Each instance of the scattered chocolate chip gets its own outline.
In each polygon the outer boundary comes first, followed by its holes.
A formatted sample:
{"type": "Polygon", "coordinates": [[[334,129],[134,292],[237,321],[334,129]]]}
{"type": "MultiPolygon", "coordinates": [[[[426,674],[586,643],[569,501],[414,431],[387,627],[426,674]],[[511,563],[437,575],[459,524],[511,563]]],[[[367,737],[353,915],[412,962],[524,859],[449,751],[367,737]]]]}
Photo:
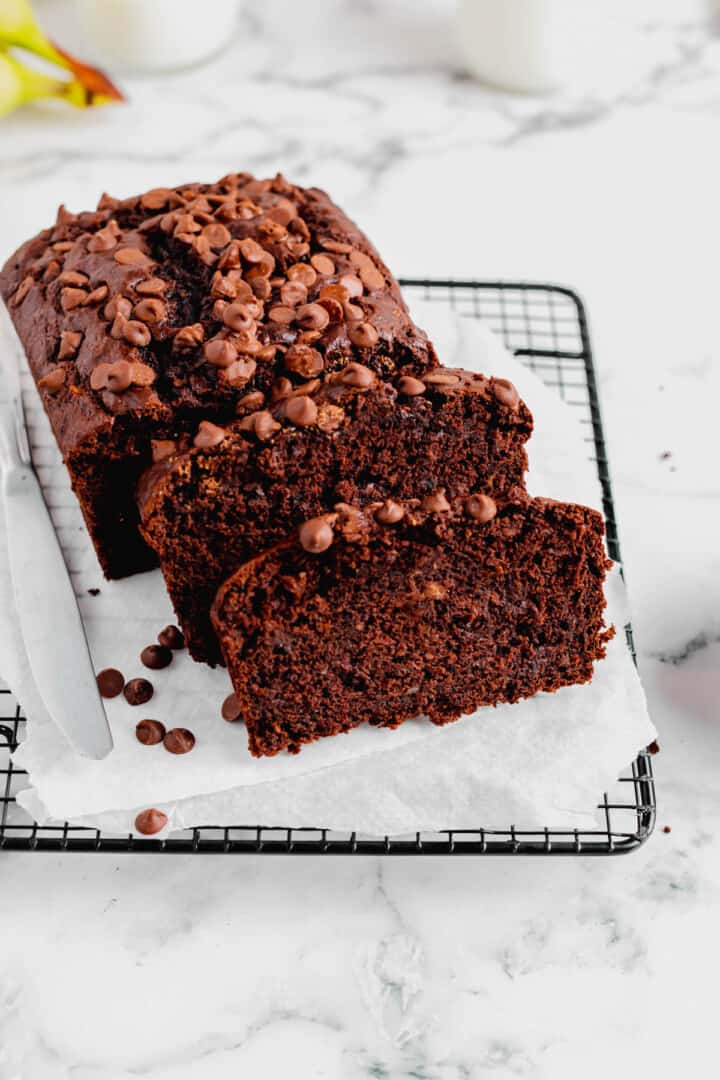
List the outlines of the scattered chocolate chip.
{"type": "Polygon", "coordinates": [[[412,397],[418,396],[425,393],[426,387],[424,383],[418,379],[411,376],[402,376],[398,382],[398,390],[402,395],[412,397]]]}
{"type": "Polygon", "coordinates": [[[86,304],[89,305],[100,303],[106,300],[109,294],[109,290],[107,284],[101,284],[90,292],[87,296],[86,300],[86,304]]]}
{"type": "Polygon", "coordinates": [[[135,290],[138,295],[155,297],[163,295],[168,287],[167,283],[160,278],[156,277],[152,277],[136,283],[135,290]]]}
{"type": "Polygon", "coordinates": [[[319,238],[318,242],[322,248],[333,253],[344,254],[349,254],[352,250],[351,244],[334,240],[331,238],[319,238]]]}
{"type": "Polygon", "coordinates": [[[66,271],[61,273],[58,279],[61,285],[76,286],[85,289],[89,283],[89,279],[86,274],[75,271],[66,271]]]}
{"type": "Polygon", "coordinates": [[[178,351],[195,348],[202,344],[205,338],[205,331],[202,323],[196,323],[182,328],[176,333],[173,342],[173,350],[178,351]]]}
{"type": "Polygon", "coordinates": [[[127,318],[131,314],[132,308],[131,302],[127,297],[117,294],[111,298],[105,306],[103,313],[108,320],[114,321],[119,314],[127,318]]]}
{"type": "Polygon", "coordinates": [[[194,446],[205,449],[214,447],[218,445],[223,441],[227,434],[226,430],[208,421],[201,421],[196,435],[193,440],[194,446]]]}
{"type": "Polygon", "coordinates": [[[339,285],[347,294],[343,299],[357,298],[363,295],[364,290],[362,282],[355,274],[347,274],[340,277],[339,285]]]}
{"type": "Polygon", "coordinates": [[[375,512],[375,519],[381,524],[389,525],[399,522],[405,515],[405,510],[403,506],[391,499],[387,499],[375,512]]]}
{"type": "Polygon", "coordinates": [[[61,290],[60,296],[62,309],[66,312],[71,311],[83,305],[87,299],[87,293],[82,289],[70,287],[66,287],[61,290]]]}
{"type": "Polygon", "coordinates": [[[254,431],[256,436],[259,440],[264,441],[270,437],[274,432],[280,429],[280,425],[268,410],[263,410],[255,414],[254,431]]]}
{"type": "Polygon", "coordinates": [[[316,423],[318,412],[315,402],[309,397],[305,395],[290,398],[285,407],[285,413],[288,419],[294,424],[301,427],[310,426],[316,423]]]}
{"type": "Polygon", "coordinates": [[[140,658],[143,665],[152,670],[159,670],[168,666],[172,660],[172,651],[168,646],[161,644],[151,644],[143,649],[140,655],[140,658]]]}
{"type": "Polygon", "coordinates": [[[35,283],[33,277],[28,274],[22,281],[13,295],[11,302],[13,306],[19,306],[28,294],[35,283]]]}
{"type": "Polygon", "coordinates": [[[227,305],[222,312],[222,322],[231,329],[236,331],[247,330],[253,328],[255,324],[252,312],[248,304],[236,301],[227,305]]]}
{"type": "Polygon", "coordinates": [[[138,814],[135,820],[135,830],[143,835],[153,835],[159,832],[166,827],[168,820],[167,814],[153,807],[138,814]]]}
{"type": "Polygon", "coordinates": [[[168,624],[158,635],[158,641],[161,645],[173,650],[182,650],[185,646],[185,640],[182,632],[176,625],[168,624]]]}
{"type": "Polygon", "coordinates": [[[445,512],[451,509],[450,503],[446,499],[443,488],[437,491],[424,497],[421,504],[423,509],[429,512],[445,512]]]}
{"type": "Polygon", "coordinates": [[[494,377],[491,381],[492,389],[495,396],[500,402],[513,409],[517,408],[519,404],[519,395],[517,390],[513,384],[508,380],[494,377]]]}
{"type": "Polygon", "coordinates": [[[223,719],[229,722],[236,722],[241,720],[241,713],[239,701],[234,693],[230,693],[224,700],[221,707],[221,714],[223,719]]]}
{"type": "Polygon", "coordinates": [[[148,719],[144,719],[137,724],[135,729],[136,737],[143,745],[155,745],[163,741],[166,733],[166,729],[162,723],[156,720],[148,719]]]}
{"type": "Polygon", "coordinates": [[[479,523],[483,523],[488,522],[496,516],[497,508],[495,501],[489,496],[484,494],[476,494],[470,496],[465,500],[464,505],[465,512],[474,520],[479,523]]]}
{"type": "Polygon", "coordinates": [[[670,826],[666,824],[663,828],[663,832],[664,834],[668,834],[672,831],[670,826]]]}
{"type": "MultiPolygon", "coordinates": [[[[283,325],[289,325],[296,320],[296,312],[295,308],[284,305],[275,305],[268,310],[268,317],[271,322],[277,323],[283,325]]],[[[302,307],[300,310],[304,310],[302,307]]]]}
{"type": "Polygon", "coordinates": [[[147,680],[143,678],[135,678],[128,681],[124,686],[123,693],[127,702],[132,706],[144,704],[152,698],[154,691],[153,685],[147,680]]]}
{"type": "Polygon", "coordinates": [[[145,298],[137,303],[133,310],[134,317],[144,323],[154,324],[160,322],[166,317],[167,311],[166,305],[162,300],[155,298],[145,298]]]}
{"type": "Polygon", "coordinates": [[[260,391],[252,391],[239,398],[236,404],[236,412],[241,413],[245,411],[253,411],[261,409],[265,403],[265,395],[260,391]]]}
{"type": "Polygon", "coordinates": [[[648,752],[652,755],[654,755],[660,752],[660,746],[657,740],[653,740],[646,748],[648,752]]]}
{"type": "Polygon", "coordinates": [[[298,534],[301,546],[310,553],[318,554],[326,550],[332,545],[334,537],[332,525],[336,519],[335,515],[326,515],[307,520],[299,527],[298,534]]]}
{"type": "Polygon", "coordinates": [[[99,691],[103,698],[112,698],[116,697],[122,692],[125,685],[125,680],[120,670],[110,668],[100,671],[96,677],[99,691]]]}
{"type": "Polygon", "coordinates": [[[94,597],[98,595],[100,595],[101,591],[100,589],[95,587],[96,588],[90,588],[87,590],[88,594],[94,597]]]}
{"type": "Polygon", "coordinates": [[[215,222],[206,225],[202,230],[202,234],[207,240],[211,248],[216,249],[224,248],[230,242],[232,238],[230,233],[226,227],[219,223],[215,222]]]}
{"type": "Polygon", "coordinates": [[[306,286],[299,280],[291,280],[286,282],[281,286],[280,293],[282,304],[291,307],[296,307],[306,302],[308,291],[306,286]]]}
{"type": "Polygon", "coordinates": [[[305,263],[297,263],[292,265],[287,269],[286,274],[289,281],[299,281],[309,289],[314,285],[317,279],[317,275],[314,269],[309,265],[305,263]]]}
{"type": "Polygon", "coordinates": [[[190,730],[183,728],[173,728],[166,733],[163,739],[163,745],[168,752],[175,754],[184,754],[190,752],[193,748],[195,744],[195,737],[190,730]]]}

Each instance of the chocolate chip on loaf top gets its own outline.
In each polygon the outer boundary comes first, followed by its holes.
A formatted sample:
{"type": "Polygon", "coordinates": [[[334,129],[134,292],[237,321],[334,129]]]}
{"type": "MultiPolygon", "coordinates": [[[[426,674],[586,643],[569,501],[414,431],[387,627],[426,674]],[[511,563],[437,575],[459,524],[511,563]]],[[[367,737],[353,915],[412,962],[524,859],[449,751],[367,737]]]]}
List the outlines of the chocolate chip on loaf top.
{"type": "MultiPolygon", "coordinates": [[[[111,577],[152,566],[152,556],[139,538],[132,489],[137,475],[150,461],[150,438],[160,440],[232,417],[239,400],[254,392],[270,395],[277,383],[282,387],[358,361],[375,372],[421,374],[438,363],[426,335],[413,324],[396,282],[367,238],[322,191],[294,186],[281,177],[260,181],[247,174],[232,174],[215,183],[156,189],[122,201],[103,195],[96,211],[74,214],[60,208],[55,225],[20,247],[0,272],[0,288],[26,352],[104,568],[111,577]]],[[[290,407],[301,421],[307,404],[290,407]]]]}

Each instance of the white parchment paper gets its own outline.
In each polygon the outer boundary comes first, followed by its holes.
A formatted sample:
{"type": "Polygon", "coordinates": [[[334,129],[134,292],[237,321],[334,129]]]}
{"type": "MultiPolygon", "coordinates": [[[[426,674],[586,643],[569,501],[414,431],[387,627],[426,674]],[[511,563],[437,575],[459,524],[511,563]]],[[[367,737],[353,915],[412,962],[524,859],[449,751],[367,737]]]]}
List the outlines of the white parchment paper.
{"type": "MultiPolygon", "coordinates": [[[[104,762],[91,762],[76,755],[55,727],[38,696],[18,631],[7,567],[4,525],[0,542],[0,673],[22,703],[29,721],[27,738],[14,757],[17,765],[28,770],[30,785],[17,799],[39,823],[62,820],[127,834],[138,811],[152,805],[168,813],[170,830],[212,824],[323,827],[375,835],[499,824],[567,826],[592,817],[599,794],[655,735],[637,675],[624,642],[625,602],[623,585],[615,572],[608,581],[608,619],[619,631],[589,685],[564,689],[513,705],[484,709],[442,729],[417,719],[391,731],[367,727],[308,746],[299,755],[257,760],[249,756],[243,724],[227,724],[219,718],[220,704],[230,689],[227,673],[193,663],[184,651],[164,671],[146,672],[138,654],[173,617],[159,570],[111,584],[103,580],[51,433],[29,376],[23,375],[23,392],[35,463],[73,577],[96,669],[118,667],[127,677],[148,676],[156,688],[151,702],[131,708],[122,697],[106,702],[115,748],[104,762]],[[181,757],[137,743],[135,723],[145,716],[193,730],[197,740],[194,752],[181,757]]],[[[461,320],[435,305],[416,305],[414,316],[431,334],[445,363],[511,378],[535,416],[536,431],[530,442],[530,492],[601,507],[600,491],[585,428],[572,408],[510,355],[492,333],[474,320],[461,320]]],[[[2,341],[2,364],[15,362],[10,342],[2,341]]]]}

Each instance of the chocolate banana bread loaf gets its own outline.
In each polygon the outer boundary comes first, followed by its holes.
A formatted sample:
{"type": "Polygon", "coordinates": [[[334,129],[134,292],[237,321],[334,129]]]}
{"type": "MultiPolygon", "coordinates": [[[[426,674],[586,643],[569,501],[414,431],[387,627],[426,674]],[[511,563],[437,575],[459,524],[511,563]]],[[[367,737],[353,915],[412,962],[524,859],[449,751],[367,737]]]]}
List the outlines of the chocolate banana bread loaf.
{"type": "Polygon", "coordinates": [[[247,174],[234,174],[214,183],[156,189],[122,201],[103,195],[95,211],[74,215],[61,207],[54,225],[23,245],[0,271],[0,288],[26,353],[103,568],[108,577],[119,577],[153,566],[156,558],[139,534],[135,490],[138,477],[152,462],[152,445],[195,433],[201,420],[221,425],[249,400],[263,401],[278,381],[292,383],[341,369],[354,359],[381,375],[421,374],[437,364],[432,346],[410,318],[396,282],[370,242],[322,191],[294,186],[283,179],[257,180],[247,174]]]}
{"type": "Polygon", "coordinates": [[[223,426],[203,423],[193,439],[160,442],[155,450],[163,457],[140,480],[139,499],[143,535],[156,554],[188,645],[195,658],[216,663],[221,657],[210,619],[210,608],[219,585],[247,559],[285,537],[304,520],[331,508],[335,502],[410,497],[443,487],[450,497],[482,490],[495,497],[522,486],[527,463],[525,443],[532,429],[532,417],[510,382],[463,371],[437,367],[420,378],[406,375],[384,380],[367,366],[352,362],[342,370],[297,383],[279,379],[265,401],[255,392],[241,401],[242,416],[223,426]]]}
{"type": "Polygon", "coordinates": [[[450,503],[440,491],[416,500],[373,502],[363,510],[340,503],[333,512],[303,523],[297,534],[245,563],[219,588],[212,615],[254,756],[298,751],[304,744],[366,723],[390,728],[421,714],[442,725],[485,705],[511,701],[592,679],[594,661],[603,657],[612,630],[603,627],[605,558],[602,515],[584,507],[531,498],[521,492],[497,503],[484,490],[450,503]]]}

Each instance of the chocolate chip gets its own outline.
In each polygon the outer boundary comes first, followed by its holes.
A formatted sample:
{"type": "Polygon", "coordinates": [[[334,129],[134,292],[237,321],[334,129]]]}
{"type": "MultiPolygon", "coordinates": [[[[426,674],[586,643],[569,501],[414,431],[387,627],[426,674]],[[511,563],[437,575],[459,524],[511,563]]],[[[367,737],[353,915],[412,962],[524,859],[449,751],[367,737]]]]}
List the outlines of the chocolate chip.
{"type": "Polygon", "coordinates": [[[104,669],[97,674],[97,683],[100,694],[104,698],[112,698],[116,697],[122,692],[125,685],[125,680],[120,670],[110,668],[104,669]]]}
{"type": "Polygon", "coordinates": [[[94,597],[98,595],[100,595],[101,590],[96,587],[94,587],[87,590],[88,594],[94,597]]]}
{"type": "Polygon", "coordinates": [[[166,729],[162,723],[156,720],[148,719],[144,719],[137,724],[135,729],[136,737],[143,745],[156,745],[163,741],[166,733],[166,729]]]}
{"type": "Polygon", "coordinates": [[[359,347],[371,347],[375,345],[379,339],[379,333],[371,323],[365,321],[348,326],[348,336],[351,342],[359,347]]]}
{"type": "Polygon", "coordinates": [[[280,290],[280,296],[283,304],[293,308],[306,302],[308,291],[306,286],[299,280],[284,282],[280,290]]]}
{"type": "Polygon", "coordinates": [[[319,239],[318,242],[322,248],[333,253],[344,254],[349,254],[352,250],[351,245],[345,242],[337,241],[331,238],[324,237],[319,239]]]}
{"type": "Polygon", "coordinates": [[[459,376],[453,373],[440,369],[436,369],[423,376],[425,383],[435,386],[457,386],[461,381],[459,376]]]}
{"type": "Polygon", "coordinates": [[[193,748],[195,744],[195,737],[190,730],[183,728],[173,728],[166,733],[163,739],[163,745],[168,752],[175,754],[184,754],[190,752],[193,748]]]}
{"type": "Polygon", "coordinates": [[[323,306],[317,303],[311,303],[300,307],[297,312],[297,319],[300,326],[305,329],[316,330],[323,330],[330,322],[328,313],[323,306]]]}
{"type": "Polygon", "coordinates": [[[259,391],[251,391],[239,399],[236,404],[236,412],[240,413],[246,411],[255,411],[261,409],[265,403],[265,395],[259,391]]]}
{"type": "Polygon", "coordinates": [[[112,363],[100,363],[92,371],[90,377],[91,388],[95,390],[107,389],[114,393],[120,393],[127,389],[132,383],[132,367],[129,361],[119,360],[112,363]]]}
{"type": "Polygon", "coordinates": [[[496,516],[497,508],[495,501],[489,496],[484,494],[475,494],[467,498],[464,503],[465,512],[474,520],[479,523],[483,523],[488,522],[496,516]]]}
{"type": "Polygon", "coordinates": [[[288,419],[294,424],[301,427],[310,426],[316,423],[318,412],[315,402],[309,397],[305,395],[290,398],[285,407],[285,413],[288,419]]]}
{"type": "Polygon", "coordinates": [[[169,623],[158,635],[158,642],[163,646],[173,650],[182,650],[185,646],[185,640],[182,631],[175,625],[169,623]]]}
{"type": "Polygon", "coordinates": [[[65,383],[66,373],[64,367],[57,367],[38,380],[38,388],[43,390],[52,395],[56,394],[65,383]]]}
{"type": "Polygon", "coordinates": [[[104,315],[109,320],[115,320],[118,315],[122,315],[126,318],[130,316],[132,309],[131,301],[127,298],[119,294],[111,298],[104,308],[104,315]]]}
{"type": "Polygon", "coordinates": [[[146,296],[162,296],[168,287],[167,283],[158,277],[152,277],[139,282],[135,286],[135,290],[139,295],[146,296]]]}
{"type": "Polygon", "coordinates": [[[339,282],[339,286],[344,289],[347,295],[344,299],[356,298],[362,296],[364,291],[362,281],[355,275],[351,274],[347,274],[340,277],[339,282]]]}
{"type": "Polygon", "coordinates": [[[239,248],[242,255],[245,260],[250,263],[257,263],[263,260],[266,254],[265,250],[258,242],[248,237],[239,242],[239,248]]]}
{"type": "Polygon", "coordinates": [[[289,325],[296,320],[296,310],[292,307],[285,305],[275,305],[268,310],[268,317],[270,321],[283,325],[289,325]]]}
{"type": "Polygon", "coordinates": [[[370,291],[378,291],[384,289],[385,285],[385,279],[378,269],[372,263],[364,265],[360,268],[359,273],[360,278],[365,287],[370,291]]]}
{"type": "Polygon", "coordinates": [[[307,520],[299,527],[298,534],[301,546],[310,553],[318,554],[326,550],[332,545],[334,538],[332,525],[336,519],[336,515],[326,515],[307,520]]]}
{"type": "Polygon", "coordinates": [[[227,367],[221,370],[221,377],[233,387],[242,387],[251,379],[255,372],[257,365],[255,361],[247,357],[237,360],[227,367]]]}
{"type": "Polygon", "coordinates": [[[425,392],[426,388],[425,384],[418,379],[411,376],[402,376],[398,382],[398,390],[402,395],[412,397],[421,395],[425,392]]]}
{"type": "Polygon", "coordinates": [[[254,414],[254,431],[257,438],[262,441],[268,439],[275,431],[279,430],[280,425],[268,410],[263,410],[254,414]]]}
{"type": "Polygon", "coordinates": [[[375,374],[371,369],[357,362],[350,362],[343,370],[340,376],[340,380],[343,385],[359,389],[368,389],[375,383],[375,374]]]}
{"type": "Polygon", "coordinates": [[[237,350],[230,340],[215,338],[208,342],[204,348],[204,355],[208,362],[214,366],[220,368],[228,368],[237,358],[237,350]]]}
{"type": "Polygon", "coordinates": [[[82,289],[70,287],[66,287],[61,290],[60,300],[63,311],[67,312],[75,309],[84,304],[87,299],[87,293],[82,289]]]}
{"type": "Polygon", "coordinates": [[[342,304],[337,300],[327,296],[323,296],[317,302],[327,311],[330,323],[338,323],[342,321],[344,316],[344,309],[342,304]]]}
{"type": "Polygon", "coordinates": [[[114,252],[113,258],[118,263],[122,265],[147,265],[151,260],[139,248],[120,248],[114,252]]]}
{"type": "Polygon", "coordinates": [[[219,223],[215,222],[206,225],[202,230],[202,234],[208,242],[211,248],[218,249],[222,248],[229,244],[232,238],[230,233],[226,227],[219,223]]]}
{"type": "Polygon", "coordinates": [[[205,335],[205,331],[202,323],[196,323],[182,328],[176,333],[173,342],[173,350],[177,351],[194,348],[200,345],[204,341],[205,335]]]}
{"type": "Polygon", "coordinates": [[[159,670],[168,666],[172,660],[172,652],[170,648],[162,644],[151,644],[143,649],[140,655],[140,658],[143,665],[152,670],[159,670]]]}
{"type": "Polygon", "coordinates": [[[28,274],[22,281],[13,295],[11,302],[13,306],[19,306],[28,294],[35,283],[33,277],[28,274]]]}
{"type": "Polygon", "coordinates": [[[165,828],[168,822],[168,818],[165,813],[155,808],[151,808],[141,812],[137,816],[135,820],[135,830],[143,835],[153,835],[161,831],[165,828]]]}
{"type": "Polygon", "coordinates": [[[144,704],[152,698],[154,691],[153,685],[147,680],[143,678],[135,678],[128,681],[124,686],[123,693],[128,703],[132,706],[144,704]]]}
{"type": "Polygon", "coordinates": [[[236,722],[242,719],[240,704],[236,695],[231,692],[224,700],[221,707],[221,717],[228,722],[236,722]]]}
{"type": "Polygon", "coordinates": [[[423,509],[430,512],[445,512],[451,509],[450,503],[446,499],[443,488],[437,491],[424,497],[421,504],[423,509]]]}
{"type": "Polygon", "coordinates": [[[138,347],[145,347],[151,342],[151,333],[148,327],[142,322],[138,320],[125,320],[122,327],[122,335],[127,342],[132,345],[138,347]]]}
{"type": "Polygon", "coordinates": [[[175,193],[171,189],[165,188],[156,188],[147,192],[140,197],[140,204],[144,209],[153,210],[159,210],[165,208],[171,199],[175,198],[175,193]]]}
{"type": "Polygon", "coordinates": [[[151,452],[153,464],[156,464],[173,456],[177,449],[177,445],[174,440],[151,440],[151,452]]]}
{"type": "Polygon", "coordinates": [[[208,421],[201,421],[196,435],[193,442],[196,447],[205,449],[214,447],[218,445],[225,439],[227,432],[224,428],[218,426],[208,421]]]}
{"type": "Polygon", "coordinates": [[[107,227],[97,231],[88,241],[87,247],[89,252],[94,253],[106,252],[116,247],[118,242],[118,237],[119,229],[116,233],[107,227]]]}
{"type": "Polygon", "coordinates": [[[240,302],[232,302],[222,311],[222,320],[226,326],[235,331],[247,330],[251,328],[255,325],[252,313],[248,305],[240,302]]]}
{"type": "Polygon", "coordinates": [[[61,285],[76,286],[85,289],[89,283],[89,279],[86,274],[74,271],[66,271],[61,273],[58,279],[61,285]]]}
{"type": "Polygon", "coordinates": [[[308,264],[304,263],[297,263],[292,265],[287,269],[286,274],[289,281],[300,281],[309,289],[314,285],[317,279],[316,271],[308,264]]]}
{"type": "Polygon", "coordinates": [[[520,400],[518,392],[514,385],[508,380],[494,377],[491,381],[492,389],[495,396],[500,402],[512,409],[517,409],[520,400]]]}
{"type": "Polygon", "coordinates": [[[328,256],[320,253],[311,256],[310,263],[315,270],[320,274],[324,276],[329,276],[335,273],[335,265],[332,259],[328,256]]]}
{"type": "Polygon", "coordinates": [[[375,519],[381,524],[389,525],[399,522],[405,515],[405,510],[403,506],[388,498],[375,512],[375,519]]]}
{"type": "Polygon", "coordinates": [[[155,298],[146,298],[137,303],[132,311],[135,318],[145,323],[153,324],[159,322],[165,318],[167,313],[167,308],[162,300],[155,298]]]}
{"type": "Polygon", "coordinates": [[[102,302],[107,299],[109,292],[108,286],[105,284],[101,284],[94,289],[87,295],[86,302],[87,305],[91,305],[102,302]]]}
{"type": "Polygon", "coordinates": [[[292,372],[307,378],[317,375],[323,371],[324,361],[320,352],[308,345],[297,344],[290,347],[285,354],[284,362],[287,369],[292,372]]]}

